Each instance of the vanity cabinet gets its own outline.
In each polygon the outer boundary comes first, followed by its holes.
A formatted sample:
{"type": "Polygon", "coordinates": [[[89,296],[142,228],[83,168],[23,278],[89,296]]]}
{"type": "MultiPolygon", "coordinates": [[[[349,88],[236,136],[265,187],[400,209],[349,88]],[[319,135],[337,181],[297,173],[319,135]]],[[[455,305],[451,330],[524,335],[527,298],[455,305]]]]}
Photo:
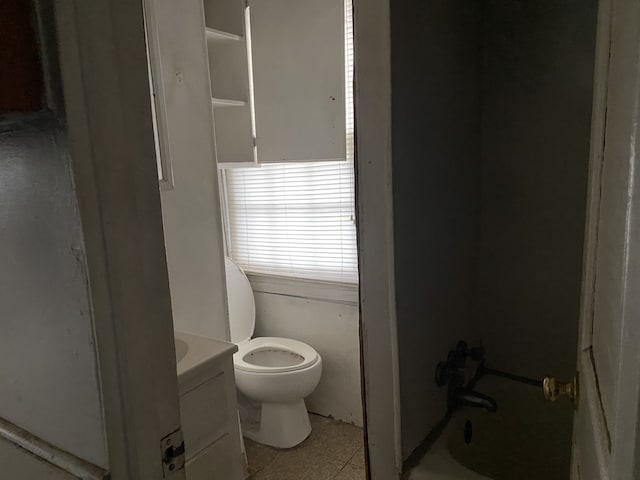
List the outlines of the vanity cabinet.
{"type": "Polygon", "coordinates": [[[238,349],[235,344],[203,337],[176,332],[176,344],[180,409],[185,448],[185,464],[187,480],[242,480],[245,476],[246,466],[241,446],[233,363],[233,353],[238,349]]]}

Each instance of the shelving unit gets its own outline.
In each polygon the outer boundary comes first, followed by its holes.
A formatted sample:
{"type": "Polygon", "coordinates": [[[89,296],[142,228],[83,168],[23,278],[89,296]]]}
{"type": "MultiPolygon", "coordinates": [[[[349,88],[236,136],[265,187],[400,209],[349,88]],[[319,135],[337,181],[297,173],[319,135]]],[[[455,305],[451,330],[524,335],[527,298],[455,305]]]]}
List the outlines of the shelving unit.
{"type": "Polygon", "coordinates": [[[242,41],[243,37],[235,34],[207,27],[206,30],[206,34],[207,40],[212,41],[242,41]]]}
{"type": "Polygon", "coordinates": [[[206,27],[204,32],[207,40],[208,61],[216,145],[216,159],[219,166],[256,164],[255,135],[252,112],[252,97],[250,91],[250,65],[247,41],[247,31],[244,0],[203,0],[206,27]]]}
{"type": "Polygon", "coordinates": [[[206,42],[215,134],[217,164],[222,167],[254,165],[258,163],[342,160],[346,159],[345,66],[344,0],[203,0],[206,42]]]}
{"type": "Polygon", "coordinates": [[[233,100],[227,99],[212,98],[212,107],[216,108],[235,107],[243,107],[247,105],[246,101],[233,100]]]}

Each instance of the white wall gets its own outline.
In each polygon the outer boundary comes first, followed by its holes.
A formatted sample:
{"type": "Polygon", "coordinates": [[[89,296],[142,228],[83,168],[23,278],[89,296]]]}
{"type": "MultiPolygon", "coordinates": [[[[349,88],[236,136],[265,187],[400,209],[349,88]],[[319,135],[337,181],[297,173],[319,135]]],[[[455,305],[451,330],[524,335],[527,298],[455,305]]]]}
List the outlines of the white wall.
{"type": "Polygon", "coordinates": [[[176,330],[198,335],[229,340],[223,256],[223,235],[220,213],[208,69],[202,6],[191,0],[186,7],[176,7],[174,2],[150,2],[155,6],[156,12],[157,50],[162,57],[161,68],[157,65],[154,74],[156,81],[163,80],[168,140],[173,177],[173,189],[161,191],[163,220],[174,324],[176,330]]]}
{"type": "Polygon", "coordinates": [[[360,375],[359,314],[357,305],[336,303],[277,294],[255,292],[256,306],[256,336],[278,336],[300,340],[312,346],[322,356],[323,368],[321,380],[315,392],[305,400],[308,408],[311,412],[333,417],[342,421],[362,426],[363,422],[360,375]]]}
{"type": "Polygon", "coordinates": [[[102,403],[82,232],[73,183],[65,130],[62,123],[48,113],[28,121],[0,123],[0,243],[0,317],[3,321],[0,342],[0,416],[63,450],[104,468],[108,466],[102,403]]]}
{"type": "Polygon", "coordinates": [[[581,282],[582,256],[585,215],[597,1],[593,0],[549,0],[519,3],[508,0],[487,0],[484,7],[483,49],[482,188],[481,237],[479,247],[479,318],[489,361],[494,367],[536,378],[550,373],[569,379],[574,375],[581,282]]]}
{"type": "Polygon", "coordinates": [[[395,290],[400,374],[402,455],[404,459],[421,443],[446,412],[446,389],[437,387],[434,380],[436,365],[461,338],[474,343],[478,337],[475,321],[475,274],[479,185],[480,55],[480,32],[478,3],[464,0],[409,0],[391,4],[392,161],[395,263],[395,290]]]}

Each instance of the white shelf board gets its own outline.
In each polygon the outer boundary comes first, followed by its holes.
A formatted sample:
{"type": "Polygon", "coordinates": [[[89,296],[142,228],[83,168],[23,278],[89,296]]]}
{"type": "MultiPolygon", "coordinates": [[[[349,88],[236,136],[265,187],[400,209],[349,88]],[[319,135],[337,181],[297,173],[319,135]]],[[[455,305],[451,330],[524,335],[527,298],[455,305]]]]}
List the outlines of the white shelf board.
{"type": "Polygon", "coordinates": [[[208,40],[217,41],[238,41],[243,39],[242,36],[220,30],[215,29],[207,27],[206,30],[206,36],[208,40]]]}
{"type": "Polygon", "coordinates": [[[216,108],[233,107],[239,107],[246,106],[247,102],[244,101],[228,99],[212,98],[212,106],[216,108]]]}

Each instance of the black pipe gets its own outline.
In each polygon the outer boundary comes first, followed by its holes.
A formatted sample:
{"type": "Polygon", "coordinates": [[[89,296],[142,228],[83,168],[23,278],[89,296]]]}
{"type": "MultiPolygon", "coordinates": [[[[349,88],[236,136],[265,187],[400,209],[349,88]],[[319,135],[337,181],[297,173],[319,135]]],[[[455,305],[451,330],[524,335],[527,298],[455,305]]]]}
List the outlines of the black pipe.
{"type": "Polygon", "coordinates": [[[486,374],[505,378],[515,381],[531,385],[533,386],[542,387],[543,383],[541,380],[535,380],[527,377],[516,375],[510,373],[495,369],[489,368],[483,365],[481,365],[478,370],[481,372],[480,375],[486,374]]]}

